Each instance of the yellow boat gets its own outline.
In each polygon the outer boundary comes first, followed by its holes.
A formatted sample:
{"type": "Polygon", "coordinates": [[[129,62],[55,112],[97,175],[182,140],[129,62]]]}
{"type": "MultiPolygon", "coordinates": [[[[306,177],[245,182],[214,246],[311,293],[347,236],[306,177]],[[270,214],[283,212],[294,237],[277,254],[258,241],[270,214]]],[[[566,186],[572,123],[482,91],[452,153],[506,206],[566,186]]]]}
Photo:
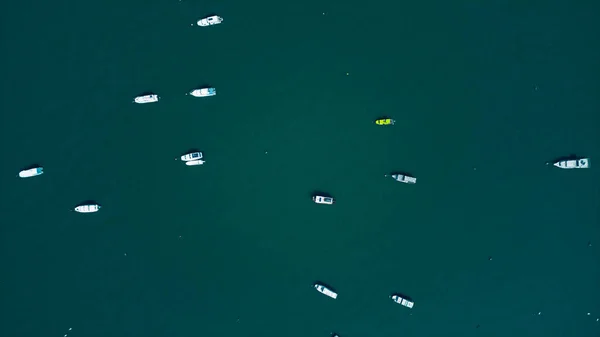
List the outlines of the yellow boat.
{"type": "Polygon", "coordinates": [[[395,123],[396,122],[392,119],[386,118],[381,118],[383,119],[378,119],[374,122],[378,125],[394,125],[395,123]]]}

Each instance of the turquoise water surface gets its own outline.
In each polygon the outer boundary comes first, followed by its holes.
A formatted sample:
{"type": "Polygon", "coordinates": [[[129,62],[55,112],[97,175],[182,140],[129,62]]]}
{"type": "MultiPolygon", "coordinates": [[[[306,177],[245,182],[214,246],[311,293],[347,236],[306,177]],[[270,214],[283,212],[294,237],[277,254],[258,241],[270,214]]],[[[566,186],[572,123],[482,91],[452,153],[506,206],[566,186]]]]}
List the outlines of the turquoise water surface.
{"type": "Polygon", "coordinates": [[[333,331],[342,337],[391,336],[598,336],[600,329],[600,248],[598,170],[600,159],[598,5],[591,2],[478,2],[302,1],[92,1],[7,2],[2,13],[2,68],[0,198],[0,336],[250,336],[329,337],[333,331]],[[543,165],[551,159],[572,154],[591,157],[591,169],[566,171],[543,165]],[[207,164],[191,168],[174,159],[190,149],[202,150],[207,164]],[[204,84],[217,87],[218,96],[199,100],[184,94],[204,84]],[[416,185],[401,184],[383,176],[393,171],[406,171],[419,179],[416,185]],[[103,205],[97,214],[77,214],[71,209],[87,199],[103,205]],[[224,17],[223,25],[203,28],[191,25],[212,12],[224,17]],[[310,199],[315,190],[329,193],[337,200],[334,206],[315,205],[310,199]],[[131,100],[147,90],[161,95],[158,104],[136,105],[131,100]],[[45,167],[42,177],[16,179],[19,170],[35,164],[45,167]],[[393,303],[388,296],[396,291],[408,295],[416,302],[412,310],[393,303]],[[330,285],[340,294],[336,301],[321,295],[311,287],[317,281],[330,285]],[[386,115],[397,120],[393,127],[377,127],[372,121],[386,115]]]}

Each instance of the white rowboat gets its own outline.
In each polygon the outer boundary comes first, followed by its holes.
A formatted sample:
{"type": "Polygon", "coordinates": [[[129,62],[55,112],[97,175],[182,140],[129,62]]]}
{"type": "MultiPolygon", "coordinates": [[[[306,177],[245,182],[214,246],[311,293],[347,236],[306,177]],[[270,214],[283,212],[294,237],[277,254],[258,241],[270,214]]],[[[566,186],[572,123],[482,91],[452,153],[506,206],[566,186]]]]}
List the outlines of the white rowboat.
{"type": "Polygon", "coordinates": [[[188,166],[191,166],[202,165],[206,162],[203,160],[190,160],[192,161],[187,161],[184,163],[188,166]]]}

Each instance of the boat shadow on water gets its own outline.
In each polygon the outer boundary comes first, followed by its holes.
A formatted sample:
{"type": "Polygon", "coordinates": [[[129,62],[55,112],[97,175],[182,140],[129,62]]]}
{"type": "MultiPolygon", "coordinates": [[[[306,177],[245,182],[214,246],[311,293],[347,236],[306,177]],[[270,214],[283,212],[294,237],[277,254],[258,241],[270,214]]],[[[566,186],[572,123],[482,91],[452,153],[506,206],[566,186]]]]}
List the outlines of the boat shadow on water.
{"type": "Polygon", "coordinates": [[[410,177],[415,177],[412,174],[404,171],[394,171],[386,175],[389,177],[391,177],[393,175],[402,175],[410,177]]]}
{"type": "Polygon", "coordinates": [[[546,161],[546,165],[548,165],[552,164],[556,162],[570,160],[576,160],[581,158],[582,157],[575,155],[577,154],[571,154],[567,156],[558,157],[547,162],[546,161]]]}
{"type": "Polygon", "coordinates": [[[414,301],[411,297],[406,295],[402,293],[396,292],[395,292],[390,295],[390,298],[395,295],[407,300],[411,302],[415,302],[414,301]]]}
{"type": "Polygon", "coordinates": [[[311,194],[310,196],[311,198],[315,196],[320,196],[332,198],[334,197],[328,193],[322,191],[316,190],[314,190],[311,194]]]}
{"type": "Polygon", "coordinates": [[[151,91],[144,91],[146,92],[142,92],[138,94],[138,98],[140,96],[155,95],[157,94],[151,91]]]}
{"type": "Polygon", "coordinates": [[[21,168],[21,171],[27,170],[40,167],[43,167],[43,165],[39,164],[36,163],[36,164],[29,165],[25,167],[21,168]]]}
{"type": "Polygon", "coordinates": [[[313,282],[313,288],[316,285],[321,285],[325,287],[334,292],[338,292],[335,289],[326,283],[323,282],[319,280],[317,280],[313,282]]]}
{"type": "Polygon", "coordinates": [[[192,148],[190,149],[185,152],[181,153],[179,157],[176,159],[178,159],[182,156],[186,155],[190,153],[201,152],[201,153],[204,152],[196,148],[192,148]]]}
{"type": "Polygon", "coordinates": [[[99,203],[94,200],[85,200],[74,206],[77,207],[87,205],[97,205],[102,206],[99,203]]]}
{"type": "Polygon", "coordinates": [[[211,84],[207,83],[200,83],[199,85],[194,88],[190,90],[190,91],[203,88],[213,88],[213,86],[211,84]]]}

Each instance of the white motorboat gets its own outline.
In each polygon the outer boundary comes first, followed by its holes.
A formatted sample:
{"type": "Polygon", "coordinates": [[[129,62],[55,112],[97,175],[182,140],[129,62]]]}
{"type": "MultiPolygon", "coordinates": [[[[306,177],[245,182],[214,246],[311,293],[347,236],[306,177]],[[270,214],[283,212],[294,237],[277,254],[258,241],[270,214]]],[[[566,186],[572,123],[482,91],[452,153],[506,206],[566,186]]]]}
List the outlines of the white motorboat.
{"type": "Polygon", "coordinates": [[[189,160],[191,161],[187,161],[184,163],[188,166],[191,166],[202,165],[206,162],[203,160],[189,160]]]}
{"type": "Polygon", "coordinates": [[[208,26],[215,25],[219,24],[223,22],[223,18],[216,15],[212,15],[214,16],[210,16],[200,19],[197,23],[198,26],[208,26]]]}
{"type": "Polygon", "coordinates": [[[334,299],[336,299],[338,295],[334,292],[325,286],[317,283],[313,285],[314,286],[316,290],[325,295],[334,299]]]}
{"type": "Polygon", "coordinates": [[[198,160],[202,158],[203,158],[203,156],[202,152],[192,152],[181,156],[181,160],[186,162],[189,161],[198,160]]]}
{"type": "Polygon", "coordinates": [[[414,302],[408,300],[398,295],[393,295],[389,297],[395,302],[409,308],[413,308],[414,304],[414,302]]]}
{"type": "Polygon", "coordinates": [[[580,159],[561,160],[553,163],[554,166],[563,169],[572,169],[589,168],[589,158],[578,158],[580,159]]]}
{"type": "Polygon", "coordinates": [[[20,171],[19,173],[19,177],[24,178],[32,177],[37,176],[43,174],[43,167],[36,167],[29,169],[20,171]]]}
{"type": "Polygon", "coordinates": [[[82,205],[75,207],[74,211],[81,213],[93,213],[98,211],[101,207],[100,205],[96,204],[85,204],[87,205],[82,205]]]}
{"type": "Polygon", "coordinates": [[[406,175],[400,174],[392,174],[391,177],[395,180],[403,183],[412,184],[416,184],[417,179],[414,177],[406,175]]]}
{"type": "Polygon", "coordinates": [[[152,94],[148,95],[139,96],[135,97],[134,102],[140,104],[157,102],[159,99],[158,95],[152,94]]]}
{"type": "Polygon", "coordinates": [[[315,195],[312,199],[315,203],[320,204],[326,204],[330,205],[334,203],[335,202],[334,198],[325,196],[315,195]]]}
{"type": "Polygon", "coordinates": [[[190,92],[189,94],[195,97],[206,97],[215,96],[216,94],[216,89],[212,87],[208,88],[206,88],[196,89],[190,92]]]}

